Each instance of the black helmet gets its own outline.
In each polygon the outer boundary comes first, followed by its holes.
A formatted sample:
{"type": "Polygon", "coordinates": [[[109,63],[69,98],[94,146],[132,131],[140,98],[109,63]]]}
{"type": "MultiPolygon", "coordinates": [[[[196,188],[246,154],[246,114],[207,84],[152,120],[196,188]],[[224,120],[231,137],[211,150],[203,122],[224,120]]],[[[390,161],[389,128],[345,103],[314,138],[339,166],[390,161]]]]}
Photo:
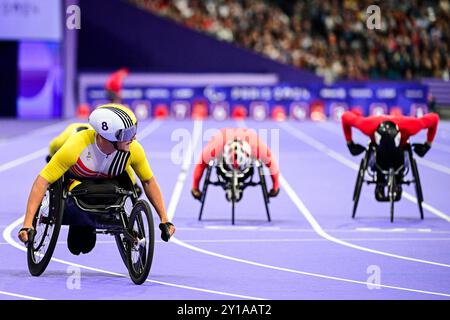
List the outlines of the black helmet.
{"type": "Polygon", "coordinates": [[[376,131],[374,135],[376,144],[381,147],[390,148],[388,149],[395,148],[399,148],[401,139],[401,134],[398,126],[394,122],[390,121],[384,121],[378,126],[376,131]]]}

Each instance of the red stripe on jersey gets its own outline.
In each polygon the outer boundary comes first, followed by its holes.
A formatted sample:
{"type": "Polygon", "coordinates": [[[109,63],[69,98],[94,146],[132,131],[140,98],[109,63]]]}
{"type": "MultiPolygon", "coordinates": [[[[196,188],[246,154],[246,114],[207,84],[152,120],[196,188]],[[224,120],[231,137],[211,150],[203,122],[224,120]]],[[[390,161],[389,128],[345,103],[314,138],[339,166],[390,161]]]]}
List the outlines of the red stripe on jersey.
{"type": "Polygon", "coordinates": [[[91,170],[85,166],[81,159],[82,158],[78,158],[77,163],[80,167],[80,168],[84,170],[85,172],[89,173],[93,174],[91,173],[97,174],[97,173],[91,170]]]}
{"type": "Polygon", "coordinates": [[[77,171],[81,172],[82,174],[86,176],[91,177],[97,176],[97,173],[94,172],[94,173],[87,172],[81,168],[81,167],[76,164],[76,165],[73,166],[76,167],[77,171]]]}

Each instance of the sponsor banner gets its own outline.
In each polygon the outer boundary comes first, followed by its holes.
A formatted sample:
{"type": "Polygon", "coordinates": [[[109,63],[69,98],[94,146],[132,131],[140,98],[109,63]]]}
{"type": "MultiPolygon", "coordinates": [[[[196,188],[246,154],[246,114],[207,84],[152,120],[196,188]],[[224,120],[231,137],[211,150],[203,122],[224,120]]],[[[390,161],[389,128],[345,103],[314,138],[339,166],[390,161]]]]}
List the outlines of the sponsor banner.
{"type": "MultiPolygon", "coordinates": [[[[427,87],[418,83],[404,82],[379,82],[373,83],[355,82],[351,83],[336,84],[332,86],[315,85],[305,86],[296,86],[285,84],[273,86],[219,86],[197,87],[125,87],[122,94],[125,104],[132,106],[135,101],[143,102],[147,101],[149,106],[163,104],[170,107],[170,113],[177,118],[186,118],[190,117],[195,104],[201,102],[206,104],[207,114],[219,120],[230,117],[236,106],[245,107],[247,115],[258,120],[270,118],[274,109],[282,107],[290,118],[299,120],[310,119],[313,110],[316,117],[322,113],[325,117],[339,120],[344,110],[359,109],[364,115],[381,114],[389,114],[392,110],[406,115],[413,114],[420,114],[424,109],[422,105],[426,105],[427,87]]],[[[106,93],[103,87],[90,86],[86,88],[85,96],[88,104],[92,105],[106,98],[106,93]]]]}

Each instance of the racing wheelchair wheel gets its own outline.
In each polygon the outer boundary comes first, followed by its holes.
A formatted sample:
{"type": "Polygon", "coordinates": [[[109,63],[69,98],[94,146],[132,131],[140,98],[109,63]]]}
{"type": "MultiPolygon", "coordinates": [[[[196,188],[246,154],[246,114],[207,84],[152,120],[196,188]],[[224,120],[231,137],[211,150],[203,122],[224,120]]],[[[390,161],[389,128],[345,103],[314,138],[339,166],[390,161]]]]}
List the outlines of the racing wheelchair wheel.
{"type": "Polygon", "coordinates": [[[397,194],[396,193],[396,182],[394,169],[391,168],[389,171],[388,182],[388,192],[390,203],[390,221],[393,222],[394,218],[394,205],[397,194]]]}
{"type": "Polygon", "coordinates": [[[420,214],[422,221],[424,218],[423,208],[422,206],[423,198],[423,194],[418,170],[416,160],[413,158],[411,150],[409,152],[410,158],[410,162],[414,181],[416,194],[417,198],[417,202],[419,207],[420,214]]]}
{"type": "MultiPolygon", "coordinates": [[[[121,233],[122,234],[117,234],[114,236],[119,253],[124,264],[128,269],[127,251],[126,242],[126,240],[123,234],[121,233]]],[[[135,206],[136,200],[132,197],[128,197],[125,202],[123,209],[129,221],[134,204],[135,206]]]]}
{"type": "Polygon", "coordinates": [[[153,219],[150,206],[145,200],[138,200],[134,205],[130,217],[127,231],[132,237],[134,241],[126,241],[126,251],[128,271],[133,282],[139,285],[145,282],[150,271],[153,257],[155,236],[153,219]]]}
{"type": "Polygon", "coordinates": [[[268,221],[271,222],[271,218],[270,216],[268,204],[269,204],[269,197],[267,189],[267,186],[263,170],[262,165],[258,167],[258,171],[263,194],[265,207],[268,221]]]}
{"type": "Polygon", "coordinates": [[[64,207],[62,195],[63,193],[63,183],[62,179],[60,179],[49,186],[33,220],[33,226],[35,233],[29,239],[27,250],[27,261],[29,272],[34,276],[39,276],[44,272],[50,261],[54,251],[58,238],[62,222],[62,218],[64,207]]]}
{"type": "Polygon", "coordinates": [[[364,182],[364,178],[365,174],[368,164],[371,151],[370,147],[369,147],[365,154],[364,158],[362,160],[361,158],[360,166],[359,168],[355,186],[353,196],[353,202],[354,202],[352,214],[352,218],[355,218],[362,187],[364,182]]]}

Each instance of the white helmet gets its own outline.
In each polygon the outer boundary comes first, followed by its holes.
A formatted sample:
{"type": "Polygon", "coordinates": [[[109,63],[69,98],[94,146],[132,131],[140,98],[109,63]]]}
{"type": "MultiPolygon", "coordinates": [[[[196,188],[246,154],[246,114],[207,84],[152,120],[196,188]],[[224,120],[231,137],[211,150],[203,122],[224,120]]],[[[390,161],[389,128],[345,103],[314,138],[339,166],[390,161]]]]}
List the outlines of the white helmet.
{"type": "Polygon", "coordinates": [[[228,143],[224,146],[223,154],[224,164],[227,168],[231,170],[233,169],[243,171],[247,168],[251,166],[252,162],[251,151],[251,147],[249,143],[245,141],[239,140],[235,140],[228,143]]]}
{"type": "Polygon", "coordinates": [[[107,140],[113,142],[117,142],[130,141],[135,135],[137,131],[137,119],[133,112],[128,108],[119,104],[107,104],[98,107],[89,115],[89,123],[98,134],[107,140]]]}

